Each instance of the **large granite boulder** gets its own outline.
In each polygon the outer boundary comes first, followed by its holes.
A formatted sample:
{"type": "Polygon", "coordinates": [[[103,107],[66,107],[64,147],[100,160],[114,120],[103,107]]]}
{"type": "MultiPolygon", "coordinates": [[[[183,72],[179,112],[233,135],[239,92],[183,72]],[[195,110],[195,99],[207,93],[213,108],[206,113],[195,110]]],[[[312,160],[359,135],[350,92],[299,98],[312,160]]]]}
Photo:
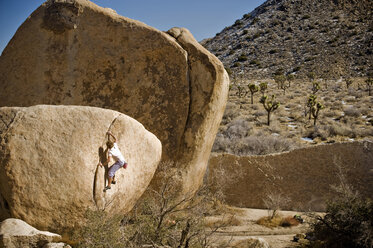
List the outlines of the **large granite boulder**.
{"type": "Polygon", "coordinates": [[[87,105],[112,109],[126,114],[138,120],[161,140],[163,147],[163,160],[175,160],[185,174],[185,189],[195,190],[201,182],[207,163],[209,155],[227,100],[229,79],[221,62],[199,44],[186,29],[171,29],[169,34],[159,31],[140,22],[120,16],[110,9],[100,7],[86,0],[49,0],[37,9],[20,27],[0,57],[0,106],[26,106],[41,104],[87,105]]]}
{"type": "Polygon", "coordinates": [[[327,144],[294,150],[282,153],[260,156],[237,156],[229,154],[212,154],[209,163],[209,180],[214,185],[218,185],[228,204],[241,207],[267,208],[263,201],[270,194],[281,195],[290,199],[286,206],[288,210],[294,209],[299,210],[325,211],[326,202],[335,198],[336,192],[332,190],[331,185],[340,185],[342,175],[344,181],[360,192],[364,197],[373,198],[373,143],[368,141],[357,141],[355,142],[327,144]],[[232,177],[235,180],[226,180],[232,177]]]}
{"type": "Polygon", "coordinates": [[[21,219],[38,228],[44,230],[59,231],[67,227],[72,227],[81,222],[87,209],[100,209],[113,213],[125,213],[131,209],[150,183],[161,157],[162,150],[160,141],[137,121],[125,115],[115,111],[92,107],[74,106],[58,106],[41,105],[26,108],[12,107],[0,107],[0,220],[11,217],[21,219]],[[109,129],[118,139],[117,143],[128,163],[127,169],[120,169],[116,174],[117,184],[112,186],[112,190],[104,191],[107,168],[98,166],[99,161],[103,162],[105,145],[107,138],[106,133],[109,129]]]}
{"type": "MultiPolygon", "coordinates": [[[[0,247],[9,248],[16,248],[41,247],[50,247],[50,244],[53,244],[53,242],[57,242],[62,240],[61,236],[57,234],[38,230],[21,220],[12,218],[10,218],[5,220],[0,223],[0,247]]],[[[71,247],[65,244],[61,243],[62,247],[71,247]]]]}

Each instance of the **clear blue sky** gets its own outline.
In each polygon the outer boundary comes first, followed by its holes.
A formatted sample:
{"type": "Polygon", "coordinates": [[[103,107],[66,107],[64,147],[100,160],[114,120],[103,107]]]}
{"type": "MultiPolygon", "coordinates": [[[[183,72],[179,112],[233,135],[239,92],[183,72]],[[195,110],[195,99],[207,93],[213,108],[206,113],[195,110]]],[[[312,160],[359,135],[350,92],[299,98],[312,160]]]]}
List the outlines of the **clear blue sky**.
{"type": "MultiPolygon", "coordinates": [[[[165,31],[173,27],[184,27],[189,29],[198,41],[207,38],[213,37],[225,27],[233,24],[235,20],[240,18],[245,14],[250,12],[266,0],[188,0],[190,1],[173,0],[92,0],[99,6],[112,8],[120,15],[141,21],[160,30],[165,31]]],[[[0,53],[1,53],[18,28],[33,11],[45,1],[42,0],[0,0],[0,53]]]]}

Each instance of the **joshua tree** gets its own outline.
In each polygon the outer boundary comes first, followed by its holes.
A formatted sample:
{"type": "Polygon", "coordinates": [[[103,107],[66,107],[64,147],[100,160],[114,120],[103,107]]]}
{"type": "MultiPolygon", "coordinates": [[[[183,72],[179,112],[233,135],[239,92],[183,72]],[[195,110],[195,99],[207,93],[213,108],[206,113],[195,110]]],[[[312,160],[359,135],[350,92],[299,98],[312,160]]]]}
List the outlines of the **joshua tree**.
{"type": "Polygon", "coordinates": [[[278,89],[280,89],[280,87],[284,82],[285,84],[286,78],[285,76],[281,74],[282,75],[275,75],[273,79],[274,79],[274,80],[278,86],[278,89]]]}
{"type": "Polygon", "coordinates": [[[311,119],[311,115],[314,119],[314,125],[316,125],[316,122],[319,115],[319,111],[325,107],[321,104],[321,103],[317,101],[317,96],[313,95],[310,95],[308,98],[307,102],[307,106],[309,109],[309,119],[311,119]]]}
{"type": "Polygon", "coordinates": [[[309,116],[309,120],[311,119],[312,115],[312,109],[314,106],[315,105],[317,96],[315,95],[310,95],[307,100],[307,102],[306,106],[308,107],[309,111],[308,110],[309,116]]]}
{"type": "Polygon", "coordinates": [[[310,81],[314,81],[316,77],[316,74],[314,72],[311,72],[307,73],[307,76],[310,81]]]}
{"type": "Polygon", "coordinates": [[[292,74],[288,74],[286,78],[288,82],[288,87],[292,86],[291,85],[291,82],[295,80],[295,76],[292,74]]]}
{"type": "Polygon", "coordinates": [[[264,94],[268,87],[268,83],[264,82],[262,82],[259,84],[260,90],[260,91],[262,94],[263,97],[264,95],[264,94]]]}
{"type": "Polygon", "coordinates": [[[247,92],[246,92],[244,87],[239,84],[237,86],[237,90],[236,95],[240,98],[246,96],[247,92]]]}
{"type": "Polygon", "coordinates": [[[373,85],[373,78],[369,78],[365,80],[365,82],[367,86],[369,96],[371,96],[371,89],[373,85]]]}
{"type": "Polygon", "coordinates": [[[251,104],[253,104],[253,95],[257,92],[259,91],[259,87],[256,85],[252,83],[251,83],[247,85],[249,86],[248,87],[250,91],[251,95],[251,104]]]}
{"type": "Polygon", "coordinates": [[[275,100],[275,95],[272,95],[270,100],[269,98],[268,100],[268,96],[265,95],[261,97],[260,102],[261,103],[262,103],[264,107],[267,112],[267,124],[269,127],[270,123],[270,116],[271,112],[275,111],[280,105],[280,103],[275,100]]]}
{"type": "Polygon", "coordinates": [[[325,107],[319,102],[315,101],[315,103],[313,107],[312,108],[312,115],[314,119],[314,127],[316,124],[316,122],[319,115],[319,111],[325,107]]]}
{"type": "Polygon", "coordinates": [[[346,88],[349,89],[349,88],[353,82],[351,79],[352,78],[346,78],[345,82],[346,84],[346,88]]]}
{"type": "Polygon", "coordinates": [[[315,81],[312,83],[312,90],[313,94],[316,94],[320,88],[320,83],[315,81]]]}
{"type": "Polygon", "coordinates": [[[281,82],[280,87],[283,91],[284,96],[285,95],[287,87],[288,88],[289,88],[289,84],[286,84],[286,81],[282,81],[284,82],[281,82]]]}

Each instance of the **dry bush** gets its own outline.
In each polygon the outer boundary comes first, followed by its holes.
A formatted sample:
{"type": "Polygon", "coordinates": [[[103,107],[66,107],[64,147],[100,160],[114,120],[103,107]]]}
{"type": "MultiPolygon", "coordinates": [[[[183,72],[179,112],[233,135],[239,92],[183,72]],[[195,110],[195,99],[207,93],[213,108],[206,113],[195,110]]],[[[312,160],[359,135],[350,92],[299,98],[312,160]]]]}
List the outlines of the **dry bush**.
{"type": "Polygon", "coordinates": [[[326,111],[325,111],[323,115],[326,117],[332,118],[330,117],[336,117],[340,116],[339,112],[335,110],[328,110],[326,111]]]}
{"type": "MultiPolygon", "coordinates": [[[[241,156],[252,155],[262,155],[279,152],[288,151],[295,148],[295,144],[291,140],[285,139],[281,137],[269,135],[262,135],[258,136],[250,136],[239,139],[235,139],[233,143],[232,141],[226,143],[222,150],[229,153],[241,156]]],[[[216,148],[214,144],[214,152],[216,148]]]]}
{"type": "Polygon", "coordinates": [[[301,223],[298,220],[291,216],[288,216],[283,218],[280,224],[280,226],[285,227],[290,227],[299,225],[301,223]]]}
{"type": "Polygon", "coordinates": [[[206,218],[205,221],[204,226],[208,227],[214,229],[212,228],[227,226],[239,226],[243,224],[243,221],[234,215],[229,215],[225,216],[225,215],[221,218],[206,218]]]}
{"type": "Polygon", "coordinates": [[[280,227],[278,226],[285,227],[291,227],[296,226],[300,224],[300,222],[293,217],[289,216],[285,217],[283,217],[280,215],[276,215],[276,216],[272,218],[268,216],[263,217],[256,221],[256,225],[257,224],[271,228],[280,227]]]}
{"type": "Polygon", "coordinates": [[[372,109],[368,107],[362,106],[361,108],[360,106],[360,111],[362,115],[368,115],[368,114],[373,112],[373,110],[372,109]]]}
{"type": "Polygon", "coordinates": [[[326,127],[329,132],[329,135],[332,136],[344,136],[352,138],[356,137],[356,133],[351,129],[352,128],[347,126],[340,123],[335,123],[326,127]]]}
{"type": "Polygon", "coordinates": [[[278,211],[280,211],[284,206],[285,208],[290,201],[290,198],[286,196],[281,193],[277,192],[274,190],[275,191],[268,192],[264,198],[263,199],[264,204],[268,210],[269,216],[267,216],[271,219],[275,218],[277,215],[278,211]]]}
{"type": "Polygon", "coordinates": [[[318,126],[314,126],[314,127],[309,128],[305,130],[304,136],[312,139],[319,138],[322,140],[327,140],[327,138],[331,136],[330,130],[326,129],[323,127],[318,126]]]}
{"type": "Polygon", "coordinates": [[[352,106],[348,107],[347,106],[344,110],[345,116],[356,117],[354,118],[360,117],[361,113],[360,110],[352,106]]]}
{"type": "Polygon", "coordinates": [[[124,216],[110,216],[105,212],[101,210],[94,211],[88,209],[85,215],[86,221],[82,226],[77,228],[72,231],[71,239],[73,240],[70,244],[78,248],[101,248],[110,247],[117,248],[122,247],[126,240],[121,225],[121,220],[124,216]]]}
{"type": "Polygon", "coordinates": [[[227,125],[227,128],[225,132],[224,133],[225,136],[232,138],[240,138],[245,137],[249,135],[253,127],[252,123],[245,119],[236,119],[227,125]]]}
{"type": "Polygon", "coordinates": [[[75,230],[73,237],[76,247],[126,247],[131,248],[148,246],[151,247],[178,247],[182,248],[191,247],[211,247],[210,238],[219,228],[230,224],[230,220],[228,219],[220,223],[216,223],[211,227],[205,226],[205,217],[216,212],[214,208],[216,202],[215,193],[213,195],[206,184],[202,187],[194,194],[182,194],[181,184],[182,174],[172,162],[164,162],[159,166],[158,175],[163,179],[158,182],[157,189],[148,188],[131,212],[123,216],[108,216],[104,211],[88,211],[86,217],[87,221],[82,227],[75,230]]]}
{"type": "Polygon", "coordinates": [[[263,217],[256,221],[256,224],[258,224],[266,227],[273,228],[280,226],[281,223],[283,218],[280,216],[278,215],[272,218],[268,216],[263,217]]]}

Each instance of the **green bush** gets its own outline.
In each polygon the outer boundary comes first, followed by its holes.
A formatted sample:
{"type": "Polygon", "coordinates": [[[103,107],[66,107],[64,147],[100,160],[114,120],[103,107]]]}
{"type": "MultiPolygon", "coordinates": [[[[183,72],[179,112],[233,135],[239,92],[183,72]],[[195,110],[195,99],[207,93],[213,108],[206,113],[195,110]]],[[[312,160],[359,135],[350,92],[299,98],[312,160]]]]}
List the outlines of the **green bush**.
{"type": "Polygon", "coordinates": [[[251,17],[251,15],[249,14],[244,14],[243,17],[245,19],[247,19],[251,17]]]}
{"type": "Polygon", "coordinates": [[[247,61],[248,59],[247,55],[243,54],[242,54],[238,57],[238,61],[243,62],[243,61],[247,61]]]}
{"type": "Polygon", "coordinates": [[[313,230],[310,234],[317,240],[312,242],[311,243],[311,247],[334,248],[366,248],[373,247],[373,202],[369,199],[362,198],[359,194],[344,184],[342,184],[337,188],[337,196],[327,204],[326,215],[323,217],[318,217],[317,221],[313,226],[313,230]]]}
{"type": "Polygon", "coordinates": [[[239,67],[240,65],[240,63],[239,62],[235,62],[232,67],[239,67]]]}
{"type": "Polygon", "coordinates": [[[251,60],[250,63],[250,65],[260,65],[260,62],[257,60],[251,60]]]}
{"type": "Polygon", "coordinates": [[[240,20],[236,20],[233,26],[242,26],[243,22],[240,20]]]}

